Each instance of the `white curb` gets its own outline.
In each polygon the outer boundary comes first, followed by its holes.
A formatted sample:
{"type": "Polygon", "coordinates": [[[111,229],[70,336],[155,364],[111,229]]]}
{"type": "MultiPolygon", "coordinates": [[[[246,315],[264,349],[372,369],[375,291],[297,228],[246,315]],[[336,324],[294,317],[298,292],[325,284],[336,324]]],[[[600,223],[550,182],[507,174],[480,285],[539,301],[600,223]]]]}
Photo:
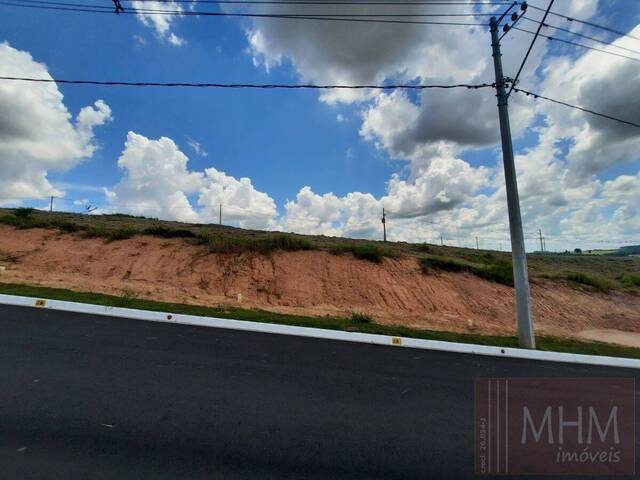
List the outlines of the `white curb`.
{"type": "Polygon", "coordinates": [[[44,308],[56,310],[159,322],[182,324],[210,327],[335,340],[450,352],[522,359],[640,369],[640,360],[623,358],[530,350],[515,348],[490,346],[400,337],[314,328],[206,317],[105,306],[81,303],[0,294],[0,304],[44,308]]]}

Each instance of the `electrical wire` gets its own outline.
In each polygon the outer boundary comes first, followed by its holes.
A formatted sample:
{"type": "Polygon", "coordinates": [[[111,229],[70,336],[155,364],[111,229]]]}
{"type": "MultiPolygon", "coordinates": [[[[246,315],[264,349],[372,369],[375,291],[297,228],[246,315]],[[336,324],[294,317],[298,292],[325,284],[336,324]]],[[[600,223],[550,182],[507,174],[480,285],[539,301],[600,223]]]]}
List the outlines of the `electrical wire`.
{"type": "MultiPolygon", "coordinates": [[[[612,28],[591,22],[571,17],[551,11],[550,14],[554,16],[562,18],[570,22],[574,22],[590,26],[591,27],[599,29],[622,36],[632,38],[636,40],[640,40],[640,37],[635,36],[612,28]]],[[[528,7],[540,11],[544,11],[544,9],[530,4],[528,2],[528,7]]],[[[523,2],[517,2],[521,4],[525,2],[523,2]]]]}
{"type": "Polygon", "coordinates": [[[514,79],[510,89],[506,96],[507,100],[508,99],[518,81],[519,78],[522,71],[531,52],[536,40],[538,37],[551,8],[555,0],[550,0],[549,4],[533,38],[526,53],[514,79]]]}
{"type": "MultiPolygon", "coordinates": [[[[555,41],[579,47],[590,50],[623,58],[637,62],[640,62],[640,58],[630,57],[630,56],[593,47],[579,43],[573,42],[555,37],[547,35],[540,33],[539,36],[547,39],[551,41],[555,41]]],[[[518,27],[513,27],[513,30],[524,32],[535,36],[535,32],[524,28],[518,27]]]]}
{"type": "MultiPolygon", "coordinates": [[[[272,12],[264,15],[282,15],[297,17],[298,16],[325,17],[340,17],[377,18],[381,17],[398,18],[463,17],[488,17],[494,15],[489,13],[408,13],[404,14],[382,13],[302,13],[272,12]]],[[[100,10],[104,10],[110,13],[114,13],[113,7],[101,5],[72,3],[43,0],[13,0],[12,3],[26,4],[45,5],[86,8],[94,8],[100,10]]],[[[152,9],[144,8],[131,9],[136,13],[155,14],[196,15],[205,15],[211,13],[216,14],[221,13],[226,14],[226,12],[197,12],[177,10],[152,9]]],[[[254,15],[263,15],[259,12],[254,15]]],[[[129,0],[132,1],[142,1],[140,0],[129,0]]],[[[150,0],[159,3],[157,0],[150,0]]]]}
{"type": "MultiPolygon", "coordinates": [[[[549,28],[570,34],[611,47],[613,47],[627,51],[633,53],[640,55],[640,51],[636,50],[612,43],[603,40],[598,38],[573,31],[567,28],[560,27],[546,23],[542,24],[545,28],[549,28]]],[[[530,22],[538,24],[542,22],[534,20],[525,16],[522,16],[523,19],[530,22]]]]}
{"type": "MultiPolygon", "coordinates": [[[[458,22],[415,20],[396,20],[381,18],[390,16],[385,14],[375,15],[371,18],[361,14],[349,14],[350,16],[343,14],[321,14],[315,15],[293,14],[274,14],[218,12],[146,9],[133,9],[127,8],[119,14],[174,16],[236,17],[245,18],[261,18],[307,20],[370,23],[395,24],[430,25],[465,26],[485,26],[489,24],[474,22],[458,22]]],[[[24,8],[93,13],[114,14],[113,9],[107,9],[103,6],[80,4],[71,4],[74,6],[59,6],[51,2],[25,3],[19,3],[4,1],[0,1],[0,5],[24,8]]],[[[407,15],[412,18],[421,15],[407,15]]]]}
{"type": "Polygon", "coordinates": [[[598,112],[579,106],[575,105],[562,101],[554,99],[535,93],[523,89],[515,88],[514,86],[513,91],[526,94],[528,96],[532,96],[537,99],[541,99],[557,104],[567,107],[575,109],[597,116],[601,117],[624,124],[626,124],[640,129],[640,124],[629,121],[598,112]]]}
{"type": "Polygon", "coordinates": [[[83,80],[57,79],[52,78],[46,79],[26,77],[0,76],[0,80],[13,81],[20,81],[42,83],[70,84],[81,85],[122,86],[133,87],[184,87],[207,88],[222,88],[239,89],[243,88],[258,89],[318,89],[322,90],[335,89],[366,89],[389,90],[401,89],[412,90],[441,89],[449,89],[460,88],[475,89],[493,87],[494,84],[485,83],[473,84],[400,84],[378,85],[326,85],[304,84],[263,84],[241,83],[201,83],[179,82],[139,82],[117,81],[83,80]]]}
{"type": "MultiPolygon", "coordinates": [[[[458,6],[509,5],[512,1],[499,0],[493,1],[444,1],[440,0],[432,1],[427,0],[411,1],[333,1],[307,0],[195,0],[169,0],[173,3],[223,4],[274,5],[329,5],[336,6],[347,5],[358,6],[362,5],[367,6],[375,5],[398,6],[458,6]]],[[[122,0],[130,2],[134,1],[143,2],[156,2],[159,0],[122,0]]]]}

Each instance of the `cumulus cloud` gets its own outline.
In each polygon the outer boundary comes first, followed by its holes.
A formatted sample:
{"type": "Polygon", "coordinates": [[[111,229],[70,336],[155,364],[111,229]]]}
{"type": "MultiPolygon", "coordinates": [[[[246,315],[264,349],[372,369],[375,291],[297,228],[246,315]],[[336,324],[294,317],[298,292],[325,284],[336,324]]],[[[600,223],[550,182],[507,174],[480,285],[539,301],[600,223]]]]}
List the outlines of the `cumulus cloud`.
{"type": "Polygon", "coordinates": [[[223,204],[225,224],[233,224],[249,228],[266,228],[272,225],[272,220],[276,213],[275,202],[266,194],[255,189],[248,178],[237,179],[213,168],[208,168],[203,171],[191,171],[188,167],[188,158],[170,138],[164,137],[154,140],[133,132],[129,132],[122,152],[118,160],[118,165],[125,173],[113,190],[105,190],[105,195],[113,209],[134,214],[190,222],[218,222],[219,204],[223,204]],[[195,206],[190,196],[195,199],[195,206]]]}
{"type": "Polygon", "coordinates": [[[114,189],[112,199],[118,209],[138,215],[175,219],[183,221],[197,221],[198,216],[191,206],[187,195],[196,192],[204,185],[203,174],[199,172],[190,172],[187,168],[188,159],[170,138],[162,137],[157,140],[151,140],[144,136],[132,132],[128,132],[125,147],[118,160],[118,166],[126,173],[114,189]]]}
{"type": "MultiPolygon", "coordinates": [[[[165,41],[174,46],[181,46],[185,43],[184,39],[177,35],[172,30],[175,20],[180,17],[169,15],[161,15],[149,13],[139,13],[135,15],[144,25],[152,29],[156,37],[161,40],[165,41]]],[[[139,1],[133,0],[130,5],[135,9],[156,10],[168,10],[180,12],[184,11],[180,3],[177,3],[170,0],[166,1],[139,1]]]]}
{"type": "MultiPolygon", "coordinates": [[[[100,99],[94,105],[83,107],[74,121],[63,101],[63,96],[54,83],[1,82],[0,87],[0,171],[0,203],[16,203],[22,199],[64,194],[52,186],[47,177],[49,171],[63,171],[71,169],[85,158],[91,157],[96,148],[94,140],[94,128],[111,120],[111,111],[108,105],[100,99]]],[[[0,44],[0,61],[4,75],[23,77],[51,78],[45,65],[35,61],[28,52],[15,49],[5,42],[0,44]]]]}
{"type": "Polygon", "coordinates": [[[211,222],[218,220],[220,203],[223,207],[223,216],[225,223],[233,223],[245,228],[265,229],[274,226],[273,220],[277,213],[274,200],[266,194],[255,189],[250,179],[245,177],[237,179],[213,168],[207,168],[205,172],[204,184],[199,192],[198,203],[201,207],[200,216],[204,221],[211,222]]]}
{"type": "MultiPolygon", "coordinates": [[[[544,71],[543,93],[547,96],[560,99],[599,112],[611,115],[640,124],[640,71],[634,63],[626,59],[597,52],[588,52],[576,59],[562,57],[551,60],[544,71]]],[[[550,128],[554,129],[557,138],[570,138],[572,144],[567,156],[571,171],[578,181],[618,164],[640,159],[640,132],[636,128],[576,110],[571,110],[561,106],[541,102],[538,107],[540,112],[547,117],[550,128]]],[[[614,45],[632,47],[631,40],[625,37],[615,40],[614,45]]],[[[640,36],[640,25],[631,31],[631,35],[640,36]]]]}

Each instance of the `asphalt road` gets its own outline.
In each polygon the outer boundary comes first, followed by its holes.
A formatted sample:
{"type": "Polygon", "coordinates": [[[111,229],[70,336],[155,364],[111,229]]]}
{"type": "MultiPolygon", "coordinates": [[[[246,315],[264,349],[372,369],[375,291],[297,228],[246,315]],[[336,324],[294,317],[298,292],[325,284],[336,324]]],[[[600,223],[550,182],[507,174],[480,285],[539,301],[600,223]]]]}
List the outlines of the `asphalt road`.
{"type": "Polygon", "coordinates": [[[186,479],[305,478],[343,479],[473,478],[473,382],[476,377],[536,376],[541,377],[637,377],[639,373],[629,370],[515,360],[198,327],[154,323],[21,307],[0,306],[0,479],[186,479]]]}

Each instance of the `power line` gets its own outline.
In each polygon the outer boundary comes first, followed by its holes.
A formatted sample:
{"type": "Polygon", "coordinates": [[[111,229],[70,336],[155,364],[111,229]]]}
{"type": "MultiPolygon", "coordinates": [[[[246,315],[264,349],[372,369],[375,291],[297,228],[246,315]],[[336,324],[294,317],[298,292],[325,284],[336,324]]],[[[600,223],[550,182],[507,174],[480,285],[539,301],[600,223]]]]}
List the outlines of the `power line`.
{"type": "MultiPolygon", "coordinates": [[[[205,11],[141,9],[133,9],[129,8],[119,13],[125,14],[146,15],[175,16],[235,17],[246,18],[264,18],[348,22],[396,24],[431,25],[464,26],[485,26],[489,24],[474,22],[458,22],[415,20],[401,20],[385,19],[381,17],[393,17],[393,15],[382,14],[374,15],[369,19],[367,15],[359,14],[277,14],[214,12],[205,11]]],[[[57,2],[19,3],[0,1],[0,5],[24,8],[91,13],[114,14],[113,9],[102,6],[83,4],[66,4],[67,6],[56,5],[57,2]]],[[[411,17],[422,16],[418,14],[405,15],[411,17]]],[[[452,16],[443,14],[437,16],[452,16]]]]}
{"type": "Polygon", "coordinates": [[[555,0],[550,0],[550,2],[541,21],[525,55],[521,64],[514,79],[511,87],[509,91],[506,96],[509,97],[514,88],[518,81],[520,75],[531,52],[536,40],[538,37],[546,19],[549,12],[555,0]]]}
{"type": "Polygon", "coordinates": [[[46,79],[23,77],[0,76],[0,80],[66,84],[86,85],[142,87],[184,87],[207,88],[221,88],[240,89],[244,88],[257,89],[318,89],[322,90],[335,89],[367,89],[390,90],[400,89],[413,90],[440,89],[449,89],[460,88],[475,89],[493,87],[493,84],[486,83],[474,84],[400,84],[378,85],[326,85],[304,84],[263,84],[241,83],[200,83],[178,82],[140,82],[84,80],[56,79],[52,78],[46,79]]]}
{"type": "MultiPolygon", "coordinates": [[[[412,18],[417,17],[421,18],[438,17],[488,17],[493,14],[487,13],[393,13],[326,13],[280,12],[262,13],[258,12],[254,15],[283,15],[295,17],[299,16],[322,17],[343,17],[347,18],[354,17],[370,18],[385,17],[412,18]]],[[[13,0],[12,3],[25,4],[87,8],[102,10],[113,13],[113,8],[109,6],[91,4],[87,4],[42,0],[13,0]]],[[[171,10],[152,8],[132,8],[131,10],[136,13],[142,12],[146,14],[154,14],[197,15],[217,14],[230,15],[234,13],[230,12],[197,12],[178,10],[171,10]]],[[[145,0],[126,0],[133,2],[147,1],[145,0]]],[[[166,3],[178,3],[170,0],[166,3]]],[[[245,13],[253,15],[250,11],[245,13]]],[[[159,0],[147,0],[156,2],[159,0]]],[[[119,10],[120,14],[125,10],[119,10]]]]}
{"type": "MultiPolygon", "coordinates": [[[[374,5],[397,6],[457,6],[508,5],[512,3],[511,1],[500,0],[490,1],[431,1],[427,0],[413,1],[332,1],[307,0],[197,0],[197,3],[208,4],[272,5],[350,5],[357,6],[361,5],[368,6],[374,5]]],[[[171,0],[172,3],[193,3],[193,0],[171,0]]],[[[123,0],[125,1],[154,2],[159,0],[123,0]]]]}
{"type": "MultiPolygon", "coordinates": [[[[549,28],[570,34],[592,41],[611,47],[613,47],[627,51],[633,53],[640,55],[640,51],[636,50],[612,43],[606,41],[592,36],[587,35],[565,28],[546,23],[542,23],[545,28],[549,28]]],[[[534,20],[525,16],[522,16],[523,19],[536,24],[541,23],[540,21],[534,20]]]]}
{"type": "MultiPolygon", "coordinates": [[[[626,55],[597,48],[586,45],[579,43],[570,41],[547,35],[540,33],[539,36],[547,39],[551,41],[555,41],[579,47],[590,50],[612,55],[619,57],[628,59],[636,62],[640,62],[640,58],[631,57],[626,55]]],[[[537,34],[530,30],[524,28],[518,27],[513,27],[513,29],[533,35],[537,34]]]]}
{"type": "Polygon", "coordinates": [[[535,93],[514,87],[513,91],[526,94],[528,96],[532,96],[537,99],[542,99],[554,103],[585,112],[590,114],[635,127],[640,128],[640,124],[629,121],[598,112],[579,106],[575,105],[562,101],[554,99],[535,93]]]}
{"type": "MultiPolygon", "coordinates": [[[[622,36],[632,38],[636,40],[640,40],[640,38],[630,34],[605,26],[591,22],[571,17],[551,11],[550,14],[554,16],[562,18],[570,22],[574,22],[590,26],[591,27],[599,29],[622,36]]],[[[529,8],[531,8],[540,11],[544,11],[544,9],[533,5],[529,4],[529,8]]]]}

